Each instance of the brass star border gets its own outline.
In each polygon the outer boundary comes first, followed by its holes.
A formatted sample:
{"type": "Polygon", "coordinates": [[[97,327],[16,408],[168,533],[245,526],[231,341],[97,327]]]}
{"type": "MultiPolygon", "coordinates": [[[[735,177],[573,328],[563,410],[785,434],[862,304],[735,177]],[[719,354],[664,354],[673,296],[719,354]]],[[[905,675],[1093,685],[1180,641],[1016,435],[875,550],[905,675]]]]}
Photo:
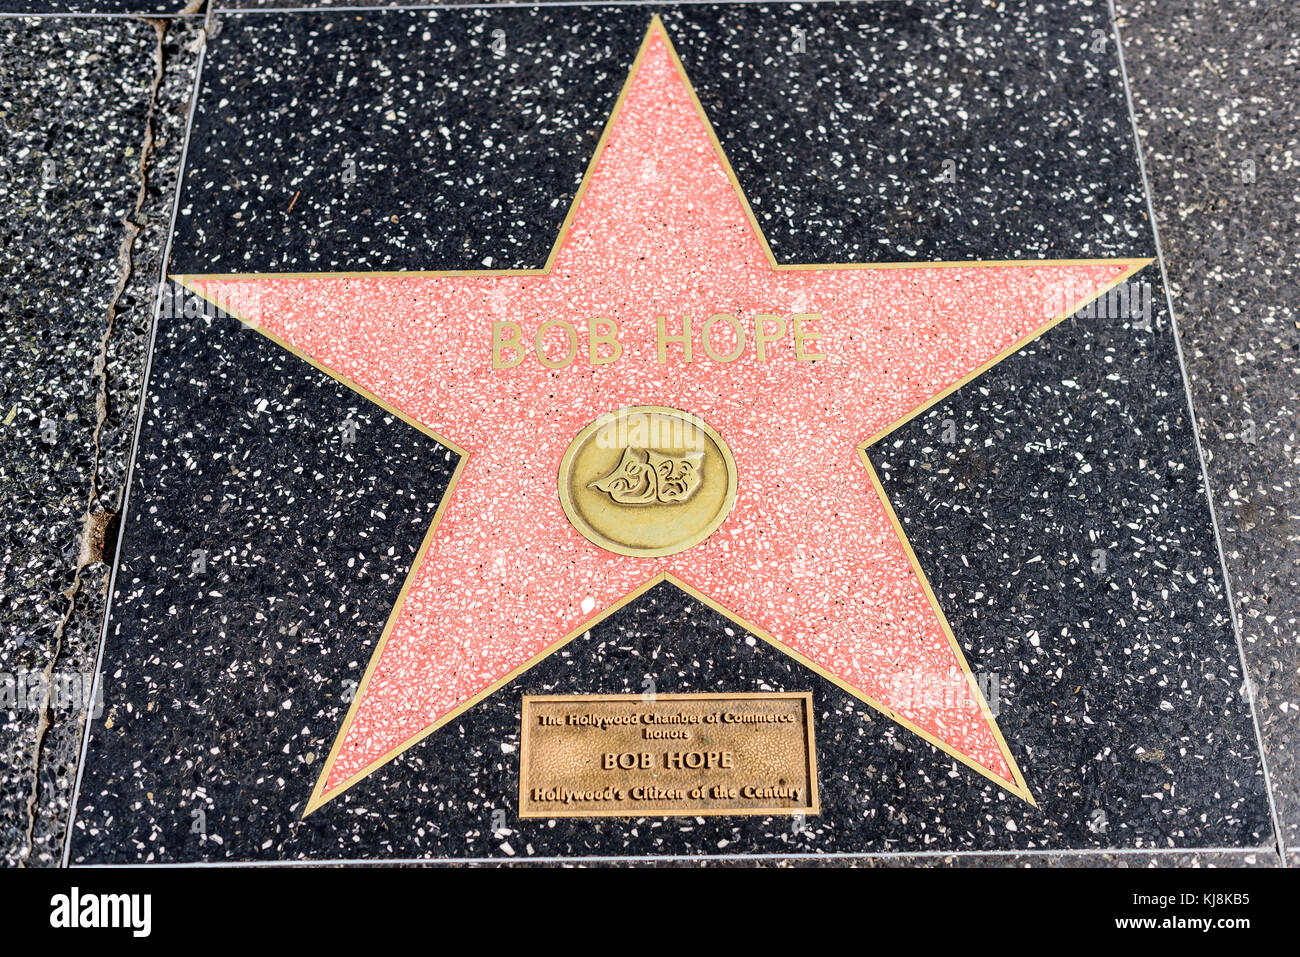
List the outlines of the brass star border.
{"type": "Polygon", "coordinates": [[[302,816],[306,817],[385,765],[662,582],[669,582],[690,596],[1007,791],[1036,807],[1036,802],[1000,730],[867,453],[868,449],[1109,291],[1122,284],[1151,262],[1153,258],[1121,258],[945,261],[929,262],[779,264],[659,15],[654,14],[545,263],[541,268],[465,270],[423,270],[170,275],[172,279],[258,332],[282,348],[458,455],[458,462],[413,561],[302,816]],[[326,780],[394,626],[417,571],[425,557],[471,452],[432,430],[363,387],[329,369],[249,317],[233,311],[230,305],[209,297],[197,283],[219,279],[300,278],[351,278],[384,276],[467,277],[550,274],[650,42],[655,35],[662,39],[772,271],[935,268],[989,266],[1125,264],[1125,270],[1090,296],[1085,297],[859,445],[858,454],[967,681],[1015,779],[1014,787],[912,722],[841,679],[672,574],[660,573],[584,622],[578,628],[488,686],[398,746],[372,762],[323,796],[326,780]]]}

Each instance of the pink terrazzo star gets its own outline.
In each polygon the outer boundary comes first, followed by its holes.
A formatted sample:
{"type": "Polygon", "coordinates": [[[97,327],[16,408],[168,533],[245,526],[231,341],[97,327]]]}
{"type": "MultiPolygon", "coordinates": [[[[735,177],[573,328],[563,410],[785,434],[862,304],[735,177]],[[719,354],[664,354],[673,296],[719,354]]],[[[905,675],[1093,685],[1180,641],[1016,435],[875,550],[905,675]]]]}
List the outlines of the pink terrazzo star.
{"type": "MultiPolygon", "coordinates": [[[[550,264],[541,271],[322,276],[184,277],[189,287],[257,323],[262,331],[462,450],[462,463],[315,788],[310,813],[591,624],[632,592],[665,578],[677,582],[973,769],[1029,801],[1030,792],[985,706],[861,448],[1147,263],[1129,260],[809,267],[775,265],[662,28],[655,20],[550,264]],[[734,509],[712,536],[682,553],[662,558],[627,558],[594,546],[567,521],[556,492],[559,463],[574,435],[603,413],[637,404],[687,410],[711,424],[732,448],[739,476],[734,509]],[[804,325],[822,336],[801,349],[825,359],[799,359],[791,334],[767,345],[760,362],[752,329],[755,314],[819,314],[804,325]],[[734,313],[748,332],[744,350],[733,362],[714,361],[702,349],[700,324],[715,313],[734,313]],[[580,333],[574,360],[549,369],[532,352],[533,333],[547,319],[563,319],[580,333]],[[598,365],[588,361],[586,331],[592,316],[616,320],[622,356],[598,365]],[[495,320],[520,324],[525,358],[510,368],[493,368],[492,329],[495,320]],[[658,361],[656,317],[663,315],[674,333],[692,316],[695,342],[690,363],[677,343],[658,361]]],[[[553,364],[569,353],[562,325],[542,339],[553,364]]],[[[732,351],[731,326],[723,321],[712,330],[715,354],[732,351]]]]}

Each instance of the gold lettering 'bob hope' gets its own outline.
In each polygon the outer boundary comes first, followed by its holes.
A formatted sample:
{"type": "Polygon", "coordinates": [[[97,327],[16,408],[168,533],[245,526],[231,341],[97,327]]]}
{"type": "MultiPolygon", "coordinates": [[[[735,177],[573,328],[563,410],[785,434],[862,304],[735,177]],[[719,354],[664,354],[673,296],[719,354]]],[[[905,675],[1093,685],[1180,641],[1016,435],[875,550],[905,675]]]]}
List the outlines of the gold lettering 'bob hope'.
{"type": "MultiPolygon", "coordinates": [[[[733,313],[718,312],[697,323],[690,315],[672,319],[664,315],[656,316],[655,350],[659,364],[698,362],[704,359],[719,363],[742,361],[768,362],[782,348],[790,351],[795,361],[810,362],[826,359],[823,333],[817,328],[822,318],[820,313],[757,313],[745,320],[733,313]]],[[[547,369],[558,370],[580,361],[596,367],[616,362],[625,354],[618,321],[610,318],[593,316],[580,324],[557,318],[545,319],[531,328],[531,336],[522,323],[511,320],[497,320],[492,323],[491,355],[493,369],[510,369],[527,361],[539,363],[547,369]]]]}

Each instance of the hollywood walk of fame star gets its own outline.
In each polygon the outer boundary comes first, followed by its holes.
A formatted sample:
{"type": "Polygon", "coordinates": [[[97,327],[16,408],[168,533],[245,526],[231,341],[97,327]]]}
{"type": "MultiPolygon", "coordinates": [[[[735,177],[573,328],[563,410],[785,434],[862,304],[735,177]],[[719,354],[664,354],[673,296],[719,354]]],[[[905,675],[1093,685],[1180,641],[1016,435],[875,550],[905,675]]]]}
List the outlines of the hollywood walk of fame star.
{"type": "MultiPolygon", "coordinates": [[[[1150,260],[1033,260],[1018,262],[797,265],[777,264],[657,16],[651,25],[545,268],[530,270],[176,277],[190,288],[455,451],[461,458],[306,807],[309,814],[655,584],[669,580],[1013,794],[1032,802],[1032,795],[983,698],[864,449],[1103,292],[1125,281],[1150,260]],[[687,412],[717,432],[734,458],[734,499],[701,541],[679,549],[618,554],[570,519],[557,487],[562,461],[577,436],[608,412],[640,406],[687,412]]],[[[633,472],[647,459],[633,455],[624,465],[633,472]]]]}

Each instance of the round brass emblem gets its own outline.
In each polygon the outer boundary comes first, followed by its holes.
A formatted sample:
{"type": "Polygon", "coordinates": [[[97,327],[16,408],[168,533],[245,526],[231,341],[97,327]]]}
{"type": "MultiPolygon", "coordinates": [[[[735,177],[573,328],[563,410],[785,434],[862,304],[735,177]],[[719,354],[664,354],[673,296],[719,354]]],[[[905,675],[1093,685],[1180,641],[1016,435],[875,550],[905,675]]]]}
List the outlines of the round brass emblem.
{"type": "Polygon", "coordinates": [[[642,557],[662,556],[681,552],[701,542],[720,526],[734,505],[738,477],[733,457],[723,438],[702,419],[685,412],[662,407],[630,407],[600,416],[577,435],[562,458],[558,479],[560,500],[570,522],[593,544],[619,554],[642,557]]]}

